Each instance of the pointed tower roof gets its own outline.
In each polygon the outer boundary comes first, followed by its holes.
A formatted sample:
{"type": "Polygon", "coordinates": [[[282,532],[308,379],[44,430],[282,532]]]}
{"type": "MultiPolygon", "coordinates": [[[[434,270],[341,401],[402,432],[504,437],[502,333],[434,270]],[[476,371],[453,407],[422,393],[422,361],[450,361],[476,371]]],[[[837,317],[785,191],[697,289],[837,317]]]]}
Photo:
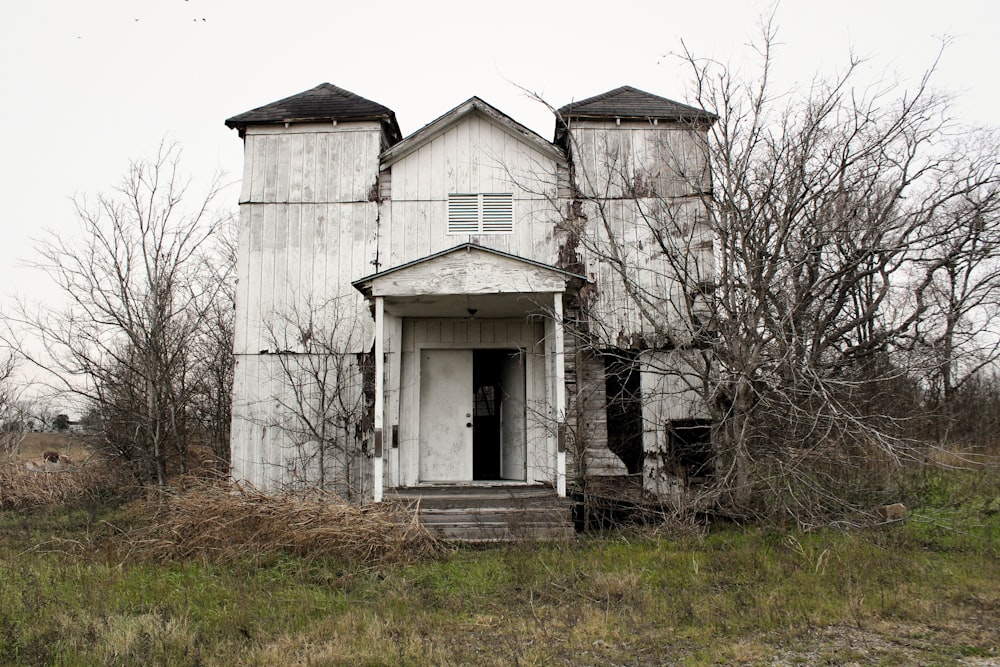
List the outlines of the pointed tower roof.
{"type": "Polygon", "coordinates": [[[557,110],[564,123],[574,119],[602,119],[643,120],[654,119],[672,121],[692,121],[713,122],[718,118],[712,113],[643,91],[630,86],[623,86],[604,93],[568,104],[557,110]]]}
{"type": "Polygon", "coordinates": [[[234,116],[224,121],[228,127],[238,129],[242,138],[247,126],[277,124],[293,122],[366,121],[381,121],[386,130],[390,143],[397,141],[401,134],[394,112],[389,108],[329,83],[322,83],[313,88],[234,116]]]}

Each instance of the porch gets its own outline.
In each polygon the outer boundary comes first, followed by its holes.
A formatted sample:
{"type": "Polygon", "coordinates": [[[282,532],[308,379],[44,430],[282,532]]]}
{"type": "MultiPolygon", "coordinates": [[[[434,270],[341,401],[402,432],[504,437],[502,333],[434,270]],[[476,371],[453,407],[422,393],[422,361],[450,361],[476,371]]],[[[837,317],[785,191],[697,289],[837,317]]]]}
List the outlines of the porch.
{"type": "Polygon", "coordinates": [[[575,535],[572,511],[572,501],[558,495],[552,486],[493,483],[469,485],[447,484],[432,484],[387,490],[385,501],[396,502],[408,508],[420,523],[434,535],[442,540],[480,543],[523,540],[569,540],[575,535]]]}
{"type": "Polygon", "coordinates": [[[566,411],[563,294],[587,280],[558,268],[472,244],[464,245],[355,281],[355,285],[371,302],[375,323],[375,363],[373,476],[376,481],[372,497],[377,503],[391,489],[417,490],[434,517],[457,515],[457,524],[493,524],[492,533],[507,531],[515,522],[487,516],[470,499],[484,500],[483,508],[506,508],[508,517],[528,512],[528,525],[541,509],[527,500],[540,494],[509,490],[545,484],[554,498],[566,496],[566,474],[563,438],[566,411]],[[459,507],[454,485],[464,485],[464,506],[459,507]]]}

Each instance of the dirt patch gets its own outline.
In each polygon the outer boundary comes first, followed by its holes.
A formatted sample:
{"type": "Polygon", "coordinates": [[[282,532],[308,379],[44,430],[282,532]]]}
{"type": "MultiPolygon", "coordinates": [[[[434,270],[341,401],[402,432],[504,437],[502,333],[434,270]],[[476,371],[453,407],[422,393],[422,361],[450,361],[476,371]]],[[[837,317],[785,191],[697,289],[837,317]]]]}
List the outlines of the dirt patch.
{"type": "Polygon", "coordinates": [[[933,626],[880,621],[860,627],[842,626],[829,626],[812,629],[785,643],[776,643],[769,637],[760,637],[761,644],[772,651],[768,664],[785,666],[822,664],[852,666],[894,664],[949,664],[982,667],[1000,667],[999,647],[994,629],[973,622],[933,626]]]}

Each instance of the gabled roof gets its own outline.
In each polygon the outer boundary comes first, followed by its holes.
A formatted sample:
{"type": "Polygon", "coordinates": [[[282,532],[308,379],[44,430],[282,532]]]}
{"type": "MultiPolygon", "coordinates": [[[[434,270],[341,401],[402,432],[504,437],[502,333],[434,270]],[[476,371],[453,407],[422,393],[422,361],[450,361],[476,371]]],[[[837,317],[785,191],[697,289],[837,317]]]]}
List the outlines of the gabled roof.
{"type": "MultiPolygon", "coordinates": [[[[587,277],[547,264],[469,242],[453,247],[353,281],[352,285],[367,296],[370,296],[373,283],[393,274],[403,273],[418,266],[428,264],[445,257],[463,251],[515,262],[526,267],[532,267],[560,277],[563,281],[590,282],[587,277]]],[[[498,288],[494,291],[503,292],[503,289],[498,288]]]]}
{"type": "Polygon", "coordinates": [[[368,121],[382,121],[391,141],[399,140],[401,133],[394,112],[389,108],[329,83],[321,83],[316,87],[226,119],[225,123],[228,127],[238,129],[242,138],[247,126],[277,124],[293,122],[368,121]]]}
{"type": "Polygon", "coordinates": [[[640,120],[655,119],[673,121],[692,121],[713,122],[718,118],[712,113],[637,89],[630,86],[623,86],[599,95],[573,102],[558,109],[558,114],[564,123],[574,119],[605,119],[640,120]]]}
{"type": "Polygon", "coordinates": [[[567,158],[560,148],[479,98],[474,96],[429,123],[383,152],[380,158],[383,168],[401,159],[440,135],[468,115],[478,113],[503,129],[512,136],[542,152],[558,162],[565,163],[567,158]]]}

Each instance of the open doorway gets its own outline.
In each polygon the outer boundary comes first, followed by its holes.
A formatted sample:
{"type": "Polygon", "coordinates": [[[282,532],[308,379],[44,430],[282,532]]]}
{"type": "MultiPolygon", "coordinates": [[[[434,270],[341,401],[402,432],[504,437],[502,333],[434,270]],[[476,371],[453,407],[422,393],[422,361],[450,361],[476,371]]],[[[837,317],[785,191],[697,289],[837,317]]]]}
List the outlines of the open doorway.
{"type": "Polygon", "coordinates": [[[473,353],[473,480],[524,480],[526,476],[525,358],[523,351],[515,349],[475,349],[473,353]]]}
{"type": "Polygon", "coordinates": [[[617,350],[604,355],[607,414],[608,447],[625,465],[629,474],[640,473],[644,464],[641,378],[637,351],[617,350]]]}

